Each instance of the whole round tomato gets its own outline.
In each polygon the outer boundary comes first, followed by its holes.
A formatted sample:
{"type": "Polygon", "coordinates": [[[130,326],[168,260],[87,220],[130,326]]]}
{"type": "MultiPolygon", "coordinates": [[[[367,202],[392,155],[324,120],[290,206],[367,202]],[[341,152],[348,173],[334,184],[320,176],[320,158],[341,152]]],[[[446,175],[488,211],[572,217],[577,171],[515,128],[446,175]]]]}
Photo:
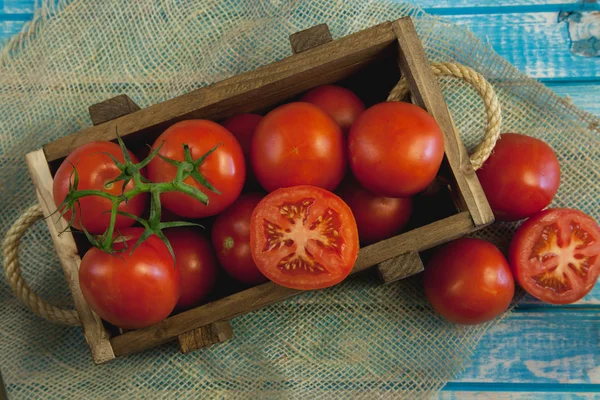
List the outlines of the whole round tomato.
{"type": "Polygon", "coordinates": [[[251,144],[256,128],[262,119],[263,117],[260,115],[249,113],[242,113],[229,118],[221,123],[222,125],[232,133],[240,143],[246,162],[246,175],[247,173],[246,181],[254,182],[256,181],[250,163],[250,154],[251,144]]]}
{"type": "Polygon", "coordinates": [[[362,186],[378,195],[388,197],[409,197],[425,189],[437,175],[444,155],[444,139],[441,129],[433,117],[424,110],[412,104],[403,102],[384,102],[372,106],[359,116],[351,128],[348,140],[350,166],[354,175],[362,186]]]}
{"type": "MultiPolygon", "coordinates": [[[[219,194],[210,190],[196,181],[191,177],[186,178],[184,182],[197,188],[208,196],[210,202],[206,205],[182,192],[168,192],[161,195],[162,205],[177,215],[189,218],[201,218],[215,215],[224,210],[234,202],[241,192],[245,178],[245,160],[240,145],[233,135],[226,129],[214,122],[206,120],[187,120],[176,123],[163,132],[153,144],[153,150],[162,145],[159,154],[165,157],[179,161],[184,161],[184,144],[188,144],[193,159],[196,160],[218,145],[217,149],[205,159],[198,169],[201,175],[218,190],[219,194]]],[[[148,176],[152,182],[170,182],[176,177],[177,168],[157,156],[148,164],[148,176]]]]}
{"type": "Polygon", "coordinates": [[[378,196],[373,194],[365,189],[353,179],[348,179],[338,188],[337,192],[340,196],[348,205],[351,209],[356,220],[361,246],[377,242],[393,236],[399,233],[406,225],[411,217],[412,209],[412,198],[393,198],[378,196]]]}
{"type": "Polygon", "coordinates": [[[176,267],[179,271],[181,279],[181,293],[176,308],[180,310],[188,309],[199,305],[205,300],[215,287],[217,281],[218,271],[217,263],[214,252],[209,240],[196,228],[190,227],[179,227],[175,228],[164,229],[164,233],[172,247],[175,257],[176,267]]]}
{"type": "Polygon", "coordinates": [[[264,196],[256,193],[248,193],[240,196],[236,202],[225,211],[216,217],[212,230],[212,242],[221,265],[228,275],[240,282],[250,285],[266,282],[267,278],[260,272],[252,257],[250,247],[250,223],[254,209],[264,196]]]}
{"type": "MultiPolygon", "coordinates": [[[[118,144],[106,141],[98,141],[83,145],[69,154],[59,167],[54,177],[53,188],[53,197],[57,207],[64,201],[69,191],[69,185],[74,183],[73,167],[75,167],[79,178],[77,190],[97,190],[114,195],[120,195],[123,191],[123,181],[106,184],[121,173],[113,161],[107,154],[113,155],[119,162],[125,162],[122,150],[118,144]]],[[[109,199],[98,196],[85,196],[79,200],[79,204],[75,208],[75,216],[72,226],[80,231],[83,227],[92,234],[100,234],[105,232],[109,225],[112,203],[109,199]]],[[[119,205],[118,210],[138,216],[142,215],[147,204],[148,196],[145,192],[119,205]]],[[[117,215],[115,226],[118,229],[126,228],[134,224],[135,220],[121,215],[117,215]]],[[[125,192],[134,189],[134,184],[131,180],[125,187],[125,192]]],[[[71,221],[72,215],[70,210],[64,214],[65,221],[71,221]]],[[[129,151],[132,161],[137,163],[138,159],[129,151]]]]}
{"type": "Polygon", "coordinates": [[[477,324],[492,320],[508,309],[514,294],[514,280],[505,257],[495,245],[479,239],[463,238],[451,242],[438,249],[427,264],[424,274],[424,289],[426,297],[435,310],[449,321],[460,324],[477,324]]]}
{"type": "Polygon", "coordinates": [[[495,146],[492,154],[477,172],[478,177],[490,205],[495,215],[497,220],[512,221],[519,220],[530,216],[541,210],[550,204],[558,189],[560,181],[560,167],[559,162],[551,147],[541,140],[524,135],[513,133],[506,133],[501,135],[495,146]]]}
{"type": "Polygon", "coordinates": [[[312,185],[331,190],[335,189],[343,177],[346,167],[346,159],[345,140],[340,128],[327,114],[317,107],[308,103],[296,102],[283,105],[269,112],[263,119],[256,130],[251,149],[251,161],[255,175],[263,188],[269,192],[279,188],[300,185],[312,185]]]}
{"type": "Polygon", "coordinates": [[[347,134],[351,126],[356,119],[365,109],[364,103],[350,90],[340,86],[334,85],[324,85],[312,89],[302,96],[301,101],[311,103],[317,106],[330,116],[341,128],[344,133],[347,134]]]}
{"type": "Polygon", "coordinates": [[[168,317],[175,307],[180,295],[180,274],[165,244],[155,236],[151,236],[131,252],[131,250],[143,232],[142,228],[127,228],[120,231],[120,237],[114,245],[116,253],[110,254],[95,248],[88,250],[81,261],[79,273],[79,281],[84,298],[89,305],[101,318],[123,329],[139,329],[153,325],[168,317]]]}
{"type": "Polygon", "coordinates": [[[267,195],[256,207],[253,213],[250,228],[250,245],[252,256],[259,269],[265,276],[278,285],[301,290],[308,290],[324,288],[337,284],[347,277],[354,265],[358,254],[359,246],[357,226],[351,210],[339,197],[330,192],[318,187],[306,185],[279,189],[267,195]]]}
{"type": "Polygon", "coordinates": [[[600,227],[592,218],[578,210],[563,208],[543,210],[529,218],[519,227],[512,240],[509,251],[510,264],[517,281],[529,294],[543,301],[554,304],[568,304],[578,301],[592,290],[600,274],[600,227]]]}

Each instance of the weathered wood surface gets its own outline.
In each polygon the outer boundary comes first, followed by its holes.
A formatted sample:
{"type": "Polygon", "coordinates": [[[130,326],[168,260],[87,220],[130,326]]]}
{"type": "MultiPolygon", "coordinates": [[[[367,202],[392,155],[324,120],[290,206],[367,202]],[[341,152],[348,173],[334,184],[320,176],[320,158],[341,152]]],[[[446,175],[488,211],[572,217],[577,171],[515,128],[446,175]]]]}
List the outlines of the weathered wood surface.
{"type": "Polygon", "coordinates": [[[56,209],[52,192],[52,178],[47,161],[42,150],[37,150],[26,155],[26,160],[39,202],[44,214],[58,258],[62,266],[77,312],[82,323],[85,337],[90,347],[92,358],[95,363],[102,363],[115,358],[109,339],[109,334],[105,329],[99,316],[90,309],[84,298],[79,285],[79,267],[81,260],[73,236],[70,232],[63,232],[67,227],[66,221],[62,218],[58,218],[59,214],[50,215],[54,213],[56,209]]]}

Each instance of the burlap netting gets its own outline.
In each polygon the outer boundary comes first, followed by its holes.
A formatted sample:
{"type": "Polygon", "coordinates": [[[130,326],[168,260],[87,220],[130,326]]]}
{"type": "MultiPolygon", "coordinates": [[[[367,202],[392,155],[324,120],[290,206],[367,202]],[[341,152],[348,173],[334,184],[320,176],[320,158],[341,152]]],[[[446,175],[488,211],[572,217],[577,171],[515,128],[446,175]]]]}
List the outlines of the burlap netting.
{"type": "MultiPolygon", "coordinates": [[[[0,58],[0,175],[3,207],[0,217],[1,235],[36,198],[23,159],[24,154],[60,137],[91,125],[86,106],[125,92],[144,107],[291,55],[287,35],[325,21],[336,38],[403,15],[412,15],[431,62],[459,63],[477,70],[493,85],[502,106],[503,131],[516,131],[543,138],[556,149],[562,168],[562,184],[553,205],[576,207],[598,219],[599,215],[599,119],[566,103],[539,84],[527,78],[464,29],[430,17],[411,6],[385,0],[368,2],[251,0],[193,1],[62,1],[56,7],[44,3],[26,33],[3,48],[0,58]]],[[[4,282],[0,286],[0,367],[10,395],[19,398],[212,398],[316,398],[429,397],[462,369],[482,335],[493,323],[472,327],[454,326],[434,314],[425,301],[417,278],[384,287],[364,276],[324,291],[308,293],[232,321],[235,338],[223,344],[186,355],[178,354],[173,344],[94,367],[80,328],[49,323],[27,310],[4,282]]],[[[68,291],[46,229],[41,222],[28,232],[20,253],[24,277],[41,297],[58,306],[71,307],[68,291]]],[[[482,99],[466,82],[442,77],[440,81],[457,127],[470,150],[480,140],[487,122],[482,99]]],[[[479,234],[505,247],[514,224],[495,224],[479,234]]]]}

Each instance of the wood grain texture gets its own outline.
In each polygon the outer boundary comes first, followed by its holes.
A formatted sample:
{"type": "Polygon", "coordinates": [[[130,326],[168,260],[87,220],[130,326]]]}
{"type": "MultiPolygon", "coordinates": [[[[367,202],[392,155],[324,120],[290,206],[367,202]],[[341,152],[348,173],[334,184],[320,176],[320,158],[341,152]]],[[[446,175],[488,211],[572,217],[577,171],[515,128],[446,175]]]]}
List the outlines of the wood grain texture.
{"type": "Polygon", "coordinates": [[[209,325],[198,328],[180,335],[177,338],[181,352],[185,354],[186,353],[215,344],[223,342],[233,337],[233,331],[229,321],[219,321],[209,325]]]}
{"type": "MultiPolygon", "coordinates": [[[[168,318],[155,326],[129,332],[111,339],[111,343],[116,355],[120,356],[142,351],[167,342],[188,331],[222,320],[228,320],[251,311],[256,310],[300,293],[300,291],[279,286],[271,282],[263,284],[212,302],[168,318]]],[[[462,236],[474,229],[473,222],[468,212],[463,212],[442,220],[438,221],[366,247],[360,250],[357,261],[352,272],[354,274],[387,260],[399,254],[414,250],[423,251],[455,238],[462,236]]]]}
{"type": "Polygon", "coordinates": [[[437,121],[444,134],[445,154],[458,188],[460,197],[464,203],[464,209],[469,211],[476,227],[483,227],[494,221],[494,217],[481,186],[473,169],[466,149],[461,141],[459,133],[455,127],[437,81],[430,68],[424,68],[420,66],[429,64],[426,55],[410,19],[400,19],[392,24],[393,29],[397,36],[400,49],[399,54],[400,67],[409,84],[414,102],[429,112],[437,121]]]}
{"type": "Polygon", "coordinates": [[[588,112],[600,117],[600,76],[597,82],[578,82],[550,82],[544,84],[558,95],[562,97],[568,97],[573,104],[588,112]]]}
{"type": "Polygon", "coordinates": [[[518,385],[510,385],[510,387],[505,389],[503,385],[493,384],[488,385],[473,385],[478,389],[470,390],[454,390],[452,384],[449,389],[442,390],[436,398],[440,400],[488,400],[492,399],[497,400],[596,400],[600,397],[600,393],[593,387],[578,387],[574,390],[569,390],[569,385],[563,385],[563,390],[556,388],[533,387],[528,384],[518,385]]]}
{"type": "Polygon", "coordinates": [[[449,21],[466,26],[472,31],[474,35],[489,43],[500,55],[526,74],[535,78],[600,78],[600,57],[583,57],[575,55],[570,51],[570,40],[566,22],[558,22],[558,12],[544,12],[540,13],[508,13],[464,15],[450,15],[446,17],[449,21]]]}
{"type": "Polygon", "coordinates": [[[423,271],[424,269],[423,263],[417,251],[410,251],[388,260],[381,263],[376,267],[378,275],[383,283],[391,283],[408,277],[423,271]]]}
{"type": "Polygon", "coordinates": [[[109,339],[109,334],[105,329],[99,316],[89,308],[81,292],[78,275],[81,260],[72,234],[68,232],[59,233],[68,228],[65,220],[61,218],[57,220],[57,215],[50,216],[56,209],[52,192],[52,178],[47,161],[42,150],[37,150],[26,155],[26,162],[35,187],[38,200],[44,214],[58,258],[61,264],[78,314],[83,327],[84,335],[89,345],[94,363],[102,363],[115,358],[109,339]]]}
{"type": "Polygon", "coordinates": [[[130,97],[125,94],[120,95],[104,101],[90,106],[89,110],[90,118],[94,126],[140,110],[140,108],[130,97]]]}
{"type": "Polygon", "coordinates": [[[490,329],[481,339],[471,363],[456,381],[465,383],[476,382],[573,384],[600,384],[600,347],[597,342],[600,335],[600,308],[582,310],[531,310],[524,312],[514,311],[505,319],[490,329]]]}
{"type": "Polygon", "coordinates": [[[332,41],[332,37],[328,27],[326,24],[320,24],[299,32],[292,34],[289,38],[293,53],[297,54],[332,41]]]}
{"type": "Polygon", "coordinates": [[[123,138],[133,133],[146,134],[150,131],[159,131],[180,120],[195,118],[204,118],[216,120],[242,112],[252,112],[278,103],[315,86],[340,80],[363,68],[373,60],[381,56],[383,51],[394,43],[395,37],[389,23],[384,23],[318,47],[308,52],[301,53],[257,69],[191,92],[97,126],[92,127],[49,143],[44,148],[47,159],[51,161],[62,158],[79,146],[93,140],[114,140],[116,130],[123,138]],[[255,98],[253,102],[248,102],[248,98],[255,98]]]}

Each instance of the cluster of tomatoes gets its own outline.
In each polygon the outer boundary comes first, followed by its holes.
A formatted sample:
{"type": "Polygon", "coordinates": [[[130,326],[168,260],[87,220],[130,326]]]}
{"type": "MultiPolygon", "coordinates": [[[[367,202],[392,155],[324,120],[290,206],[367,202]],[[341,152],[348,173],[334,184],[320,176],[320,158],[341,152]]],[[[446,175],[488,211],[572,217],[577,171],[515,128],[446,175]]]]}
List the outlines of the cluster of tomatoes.
{"type": "MultiPolygon", "coordinates": [[[[278,106],[264,115],[240,114],[219,123],[206,120],[187,120],[176,123],[165,130],[150,147],[159,154],[140,170],[147,182],[171,182],[181,173],[180,162],[196,160],[199,166],[184,182],[160,194],[161,221],[195,221],[210,229],[173,225],[163,231],[171,246],[175,258],[159,235],[152,235],[136,246],[145,229],[133,225],[147,215],[152,193],[141,193],[119,204],[119,214],[111,221],[111,200],[98,194],[80,198],[74,208],[63,215],[75,228],[99,235],[114,227],[113,254],[91,247],[82,259],[79,278],[82,291],[89,306],[105,320],[124,329],[137,329],[155,324],[173,313],[205,303],[225,271],[227,277],[249,287],[270,280],[280,285],[303,290],[326,288],[346,279],[357,258],[359,247],[394,236],[403,230],[411,218],[414,196],[424,191],[436,177],[444,155],[444,137],[434,118],[419,107],[403,102],[383,102],[367,108],[353,92],[340,86],[328,85],[314,88],[297,101],[278,106]],[[205,203],[189,195],[190,186],[206,194],[205,203]]],[[[519,219],[533,215],[517,234],[511,252],[511,270],[501,252],[489,242],[463,238],[439,249],[428,264],[424,277],[425,292],[436,311],[458,323],[477,323],[492,318],[507,309],[514,292],[513,273],[524,288],[545,300],[570,300],[585,295],[599,274],[600,228],[588,217],[573,210],[555,210],[534,214],[548,205],[558,188],[559,172],[558,161],[549,147],[535,138],[507,134],[499,141],[495,153],[478,173],[491,205],[498,218],[519,219]]],[[[73,186],[73,168],[77,169],[77,189],[97,191],[118,195],[135,188],[136,180],[117,180],[123,171],[116,166],[126,158],[118,144],[94,141],[73,151],[59,167],[54,180],[54,202],[61,204],[73,186]]],[[[127,150],[133,164],[147,156],[127,150]]]]}

